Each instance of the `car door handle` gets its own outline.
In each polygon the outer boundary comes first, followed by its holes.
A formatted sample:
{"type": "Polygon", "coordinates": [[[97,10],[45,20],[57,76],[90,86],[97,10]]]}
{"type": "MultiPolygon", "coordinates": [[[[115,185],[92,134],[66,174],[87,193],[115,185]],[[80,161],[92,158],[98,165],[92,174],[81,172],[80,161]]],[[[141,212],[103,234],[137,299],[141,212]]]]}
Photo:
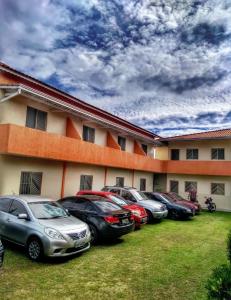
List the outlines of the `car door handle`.
{"type": "Polygon", "coordinates": [[[11,219],[8,218],[6,221],[10,223],[11,221],[12,223],[11,219]]]}

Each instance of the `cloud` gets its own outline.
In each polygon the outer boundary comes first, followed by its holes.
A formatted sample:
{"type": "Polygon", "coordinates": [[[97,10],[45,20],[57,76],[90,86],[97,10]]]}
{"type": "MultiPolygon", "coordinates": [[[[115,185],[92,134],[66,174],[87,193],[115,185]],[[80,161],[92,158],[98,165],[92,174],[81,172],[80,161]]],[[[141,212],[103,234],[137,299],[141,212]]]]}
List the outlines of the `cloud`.
{"type": "Polygon", "coordinates": [[[0,59],[19,69],[89,102],[139,125],[162,135],[178,134],[193,131],[231,127],[230,113],[231,81],[231,54],[231,5],[229,0],[184,0],[180,1],[160,0],[112,0],[108,1],[90,0],[31,0],[29,6],[27,1],[11,0],[2,0],[0,4],[1,29],[0,38],[0,59]]]}

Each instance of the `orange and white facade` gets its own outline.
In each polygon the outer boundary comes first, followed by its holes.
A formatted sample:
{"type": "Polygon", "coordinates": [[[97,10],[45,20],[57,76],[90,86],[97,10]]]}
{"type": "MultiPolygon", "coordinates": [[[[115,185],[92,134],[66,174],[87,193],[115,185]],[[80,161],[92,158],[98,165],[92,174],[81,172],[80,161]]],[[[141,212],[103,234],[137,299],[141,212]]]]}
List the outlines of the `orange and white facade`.
{"type": "Polygon", "coordinates": [[[178,189],[180,194],[185,195],[185,185],[190,186],[188,182],[197,183],[199,201],[204,202],[203,196],[211,195],[211,189],[216,194],[212,195],[220,210],[231,210],[231,135],[224,134],[220,137],[173,138],[163,139],[156,135],[49,86],[37,80],[15,70],[4,64],[0,64],[0,195],[32,191],[39,194],[57,199],[62,196],[73,195],[81,188],[88,187],[99,191],[104,185],[123,184],[147,191],[160,190],[178,189]],[[217,159],[211,157],[211,149],[224,149],[224,157],[217,159]],[[189,149],[198,149],[198,157],[191,159],[187,155],[189,149]],[[179,149],[177,160],[171,160],[172,149],[179,149]],[[222,185],[215,186],[216,182],[222,185]]]}

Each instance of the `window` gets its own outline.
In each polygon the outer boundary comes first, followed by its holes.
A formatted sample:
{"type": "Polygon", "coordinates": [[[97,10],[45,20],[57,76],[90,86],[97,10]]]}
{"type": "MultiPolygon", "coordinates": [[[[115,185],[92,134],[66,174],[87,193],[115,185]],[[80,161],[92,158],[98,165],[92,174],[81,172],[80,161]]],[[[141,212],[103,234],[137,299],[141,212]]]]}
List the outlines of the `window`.
{"type": "Polygon", "coordinates": [[[120,145],[121,149],[121,150],[125,151],[126,149],[126,139],[124,137],[118,136],[118,144],[120,145]]]}
{"type": "Polygon", "coordinates": [[[190,192],[192,190],[197,190],[197,182],[186,181],[185,184],[185,192],[190,192]]]}
{"type": "Polygon", "coordinates": [[[125,200],[129,200],[133,202],[137,202],[137,200],[135,198],[129,191],[123,190],[122,193],[121,197],[122,196],[125,200]]]}
{"type": "Polygon", "coordinates": [[[80,190],[92,190],[93,176],[91,175],[81,175],[80,180],[80,190]]]}
{"type": "Polygon", "coordinates": [[[28,106],[27,109],[26,123],[26,127],[33,128],[45,131],[47,126],[47,112],[42,111],[28,106]]]}
{"type": "Polygon", "coordinates": [[[124,187],[124,177],[116,177],[116,186],[123,187],[124,187]]]}
{"type": "Polygon", "coordinates": [[[83,126],[83,140],[86,141],[93,143],[95,142],[95,128],[92,128],[87,126],[83,126]]]}
{"type": "Polygon", "coordinates": [[[225,195],[225,184],[223,183],[211,183],[211,194],[218,195],[225,195]]]}
{"type": "Polygon", "coordinates": [[[141,178],[140,181],[140,191],[146,191],[146,179],[145,178],[141,178]]]}
{"type": "Polygon", "coordinates": [[[21,194],[40,195],[41,193],[42,175],[42,173],[38,172],[21,172],[20,190],[19,193],[21,194]]]}
{"type": "Polygon", "coordinates": [[[171,180],[170,183],[170,192],[173,192],[178,194],[179,190],[179,182],[174,180],[171,180]]]}
{"type": "Polygon", "coordinates": [[[198,158],[198,149],[187,149],[186,152],[186,158],[188,159],[197,160],[198,158]]]}
{"type": "Polygon", "coordinates": [[[11,199],[5,198],[1,198],[0,201],[0,211],[5,212],[9,212],[9,208],[12,201],[11,199]]]}
{"type": "Polygon", "coordinates": [[[211,159],[224,160],[225,156],[224,152],[224,148],[214,148],[212,149],[211,150],[211,159]]]}
{"type": "Polygon", "coordinates": [[[145,144],[141,144],[141,146],[144,152],[147,154],[148,148],[149,147],[145,144]]]}
{"type": "Polygon", "coordinates": [[[110,192],[113,193],[120,195],[120,189],[110,189],[110,192]]]}
{"type": "Polygon", "coordinates": [[[18,216],[20,214],[27,214],[27,211],[23,204],[21,203],[17,200],[13,200],[13,202],[10,208],[10,209],[9,213],[15,216],[18,216]]]}
{"type": "Polygon", "coordinates": [[[179,149],[171,149],[171,160],[179,160],[179,149]]]}

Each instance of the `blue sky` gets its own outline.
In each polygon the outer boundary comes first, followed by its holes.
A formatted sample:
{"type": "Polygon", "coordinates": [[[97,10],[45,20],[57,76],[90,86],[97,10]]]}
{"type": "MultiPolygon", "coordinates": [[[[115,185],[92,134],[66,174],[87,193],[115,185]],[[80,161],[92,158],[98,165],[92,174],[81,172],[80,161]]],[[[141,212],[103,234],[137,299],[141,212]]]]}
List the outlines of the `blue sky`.
{"type": "Polygon", "coordinates": [[[160,135],[165,136],[231,127],[231,0],[78,0],[0,0],[0,59],[14,67],[76,96],[85,101],[102,108],[160,135]]]}

